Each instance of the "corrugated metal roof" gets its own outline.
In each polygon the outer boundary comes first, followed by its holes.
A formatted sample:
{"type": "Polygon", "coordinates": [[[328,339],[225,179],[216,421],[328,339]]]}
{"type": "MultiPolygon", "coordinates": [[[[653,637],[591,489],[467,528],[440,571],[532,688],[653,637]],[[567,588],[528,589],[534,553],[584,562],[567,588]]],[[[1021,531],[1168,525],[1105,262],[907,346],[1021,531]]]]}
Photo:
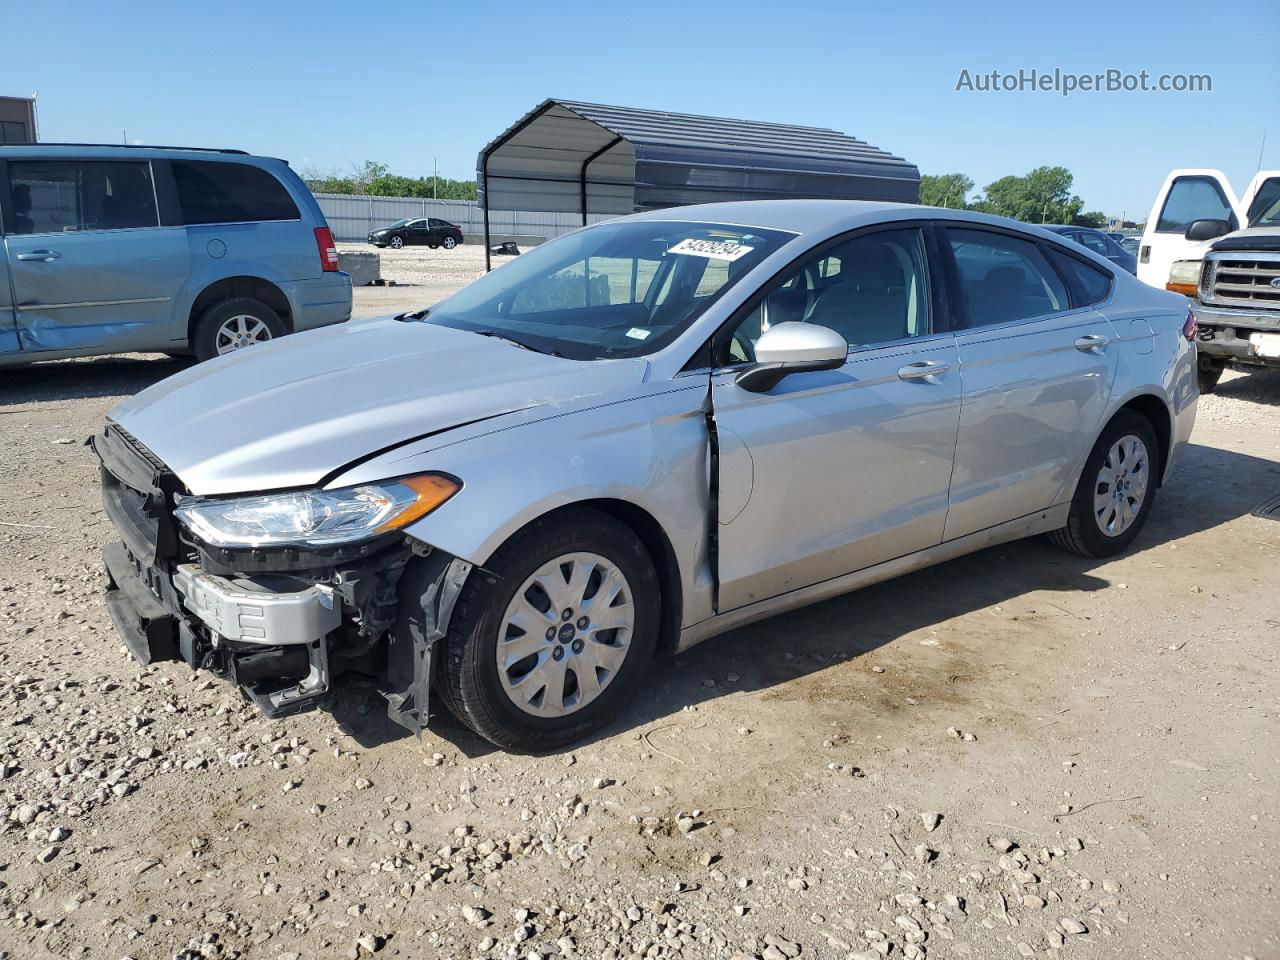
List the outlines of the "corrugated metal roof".
{"type": "Polygon", "coordinates": [[[693,203],[758,199],[815,198],[916,201],[920,179],[916,167],[901,157],[833,129],[702,116],[548,98],[480,151],[477,168],[481,200],[487,209],[574,212],[616,215],[693,203]]]}

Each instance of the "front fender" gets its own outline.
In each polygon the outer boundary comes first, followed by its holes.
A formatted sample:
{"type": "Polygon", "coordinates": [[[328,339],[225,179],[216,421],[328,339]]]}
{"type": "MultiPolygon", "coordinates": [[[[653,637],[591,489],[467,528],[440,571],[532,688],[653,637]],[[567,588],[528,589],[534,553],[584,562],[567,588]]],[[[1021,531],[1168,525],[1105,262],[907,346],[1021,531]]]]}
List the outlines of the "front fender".
{"type": "Polygon", "coordinates": [[[671,543],[679,570],[684,599],[683,624],[711,615],[710,576],[706,561],[707,519],[709,512],[707,438],[702,405],[706,381],[690,378],[688,384],[628,400],[515,425],[423,452],[386,455],[334,480],[333,485],[428,471],[443,471],[461,479],[464,487],[444,506],[406,528],[407,535],[477,566],[483,566],[501,544],[532,520],[560,507],[591,500],[621,501],[646,511],[662,528],[671,543]]]}

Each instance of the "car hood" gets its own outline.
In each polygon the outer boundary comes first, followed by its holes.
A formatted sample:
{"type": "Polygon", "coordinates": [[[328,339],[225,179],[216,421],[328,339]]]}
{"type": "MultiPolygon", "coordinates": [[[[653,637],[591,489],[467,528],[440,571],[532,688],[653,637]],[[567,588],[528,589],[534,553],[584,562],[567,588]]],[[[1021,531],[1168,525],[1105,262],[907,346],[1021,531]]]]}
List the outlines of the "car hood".
{"type": "Polygon", "coordinates": [[[146,447],[182,480],[192,494],[215,495],[314,485],[354,461],[450,429],[539,407],[573,405],[642,379],[647,365],[633,360],[573,361],[526,350],[501,340],[431,324],[387,319],[336,325],[288,337],[206,362],[151,386],[117,407],[109,417],[146,447]]]}

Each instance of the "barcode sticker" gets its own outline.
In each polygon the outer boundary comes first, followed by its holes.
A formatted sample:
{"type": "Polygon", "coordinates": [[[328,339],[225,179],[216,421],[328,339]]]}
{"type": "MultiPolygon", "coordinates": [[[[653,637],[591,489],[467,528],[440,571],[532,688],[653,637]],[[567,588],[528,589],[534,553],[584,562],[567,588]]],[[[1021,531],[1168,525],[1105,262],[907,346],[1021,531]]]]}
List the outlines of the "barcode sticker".
{"type": "Polygon", "coordinates": [[[733,262],[751,253],[755,248],[732,241],[722,241],[695,239],[690,238],[683,240],[667,250],[667,253],[690,255],[733,262]]]}

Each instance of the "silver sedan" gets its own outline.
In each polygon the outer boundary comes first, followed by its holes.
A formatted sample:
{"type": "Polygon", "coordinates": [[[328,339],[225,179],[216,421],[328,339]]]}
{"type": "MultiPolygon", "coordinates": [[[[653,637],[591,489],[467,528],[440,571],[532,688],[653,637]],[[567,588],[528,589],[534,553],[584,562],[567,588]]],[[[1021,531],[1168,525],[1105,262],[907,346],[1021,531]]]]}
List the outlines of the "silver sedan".
{"type": "Polygon", "coordinates": [[[672,653],[740,625],[1000,542],[1040,534],[1086,557],[1108,557],[1131,545],[1190,434],[1196,406],[1194,328],[1183,297],[1150,288],[1092,253],[1041,229],[962,211],[842,201],[769,201],[660,210],[589,227],[533,249],[423,312],[317,330],[215,360],[151,387],[115,410],[94,445],[103,462],[104,503],[121,536],[106,552],[109,610],[139,660],[178,659],[225,674],[271,716],[316,706],[342,671],[375,673],[394,721],[420,730],[432,693],[477,733],[508,749],[554,749],[619,716],[656,652],[672,653]]]}

